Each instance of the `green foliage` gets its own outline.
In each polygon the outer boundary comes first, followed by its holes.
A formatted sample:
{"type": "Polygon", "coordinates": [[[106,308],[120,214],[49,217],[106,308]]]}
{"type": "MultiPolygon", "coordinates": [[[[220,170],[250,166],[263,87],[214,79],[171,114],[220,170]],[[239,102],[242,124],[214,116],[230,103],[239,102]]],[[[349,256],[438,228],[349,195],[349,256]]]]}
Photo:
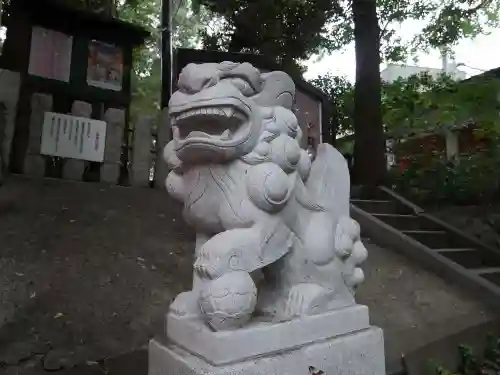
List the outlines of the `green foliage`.
{"type": "Polygon", "coordinates": [[[454,204],[459,205],[465,205],[487,203],[500,198],[500,177],[497,172],[500,166],[500,153],[493,149],[474,153],[462,154],[453,162],[447,161],[444,155],[437,154],[430,160],[420,156],[413,156],[407,159],[409,168],[402,172],[398,167],[394,167],[391,172],[393,187],[403,195],[421,204],[428,205],[454,204]]]}
{"type": "MultiPolygon", "coordinates": [[[[134,51],[134,70],[132,78],[132,86],[133,98],[131,109],[133,122],[139,115],[154,115],[158,113],[160,106],[161,84],[161,39],[160,18],[161,0],[128,0],[119,2],[118,15],[121,19],[144,27],[150,31],[151,36],[144,45],[134,51]]],[[[189,1],[180,1],[172,6],[172,39],[175,47],[193,47],[200,43],[199,31],[211,16],[206,12],[194,13],[190,10],[191,5],[189,1]]]]}
{"type": "Polygon", "coordinates": [[[487,339],[487,343],[482,356],[476,355],[471,348],[465,345],[460,345],[458,349],[460,356],[460,362],[457,371],[450,371],[440,366],[436,367],[432,373],[438,375],[483,375],[497,373],[500,369],[500,340],[494,336],[490,334],[487,339]]]}
{"type": "Polygon", "coordinates": [[[487,149],[462,154],[452,161],[448,161],[444,155],[438,154],[418,156],[414,155],[408,158],[409,168],[403,173],[396,168],[391,171],[394,187],[408,197],[424,204],[444,203],[451,204],[473,204],[486,203],[500,198],[500,177],[497,172],[500,167],[500,153],[496,147],[500,142],[500,123],[498,118],[499,108],[497,96],[499,80],[488,77],[480,77],[462,82],[456,82],[445,76],[434,78],[424,74],[384,85],[384,119],[389,133],[397,139],[403,139],[410,134],[437,133],[467,124],[476,128],[474,135],[478,137],[487,137],[489,144],[487,149]]]}
{"type": "Polygon", "coordinates": [[[395,137],[400,137],[410,134],[419,134],[427,132],[436,132],[469,123],[473,123],[485,132],[497,134],[500,130],[500,120],[498,116],[500,108],[497,93],[500,88],[500,79],[491,77],[477,77],[464,81],[456,81],[450,76],[443,74],[435,78],[426,73],[423,73],[389,83],[384,83],[382,89],[383,118],[389,134],[395,137]]]}
{"type": "MultiPolygon", "coordinates": [[[[453,127],[469,123],[473,123],[480,128],[482,133],[494,136],[500,132],[500,119],[498,115],[500,108],[496,93],[500,91],[500,80],[493,77],[477,77],[464,81],[456,81],[450,76],[444,74],[434,77],[425,72],[404,78],[400,78],[392,82],[383,82],[381,90],[383,122],[388,135],[397,138],[404,137],[410,134],[418,134],[438,132],[453,127]]],[[[330,120],[332,124],[338,124],[338,134],[341,135],[353,132],[353,119],[354,104],[353,85],[343,77],[338,77],[328,74],[314,78],[310,82],[326,94],[335,109],[330,120]]]]}
{"type": "Polygon", "coordinates": [[[203,43],[205,48],[236,52],[259,53],[274,59],[290,72],[299,72],[303,70],[298,61],[307,59],[314,54],[331,47],[327,34],[327,24],[340,9],[337,1],[325,0],[198,0],[198,4],[203,6],[224,19],[218,30],[209,30],[203,33],[203,43]]]}
{"type": "Polygon", "coordinates": [[[344,135],[350,133],[353,128],[353,114],[354,108],[353,85],[344,77],[333,76],[332,74],[328,73],[325,75],[319,76],[309,81],[324,93],[328,97],[333,109],[330,117],[328,120],[330,126],[334,129],[336,128],[337,135],[344,135]]]}
{"type": "Polygon", "coordinates": [[[499,25],[500,1],[496,0],[446,0],[441,2],[436,1],[432,10],[430,20],[426,27],[423,29],[423,33],[415,39],[417,47],[424,47],[449,46],[454,44],[461,39],[474,37],[485,32],[486,28],[491,27],[496,27],[499,25]]]}

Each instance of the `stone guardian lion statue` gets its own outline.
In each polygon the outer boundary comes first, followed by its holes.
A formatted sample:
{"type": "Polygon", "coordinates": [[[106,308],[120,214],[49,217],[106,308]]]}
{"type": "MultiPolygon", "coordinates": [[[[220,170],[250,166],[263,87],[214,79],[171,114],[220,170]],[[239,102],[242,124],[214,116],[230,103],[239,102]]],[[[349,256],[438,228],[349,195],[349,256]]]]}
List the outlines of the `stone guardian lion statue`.
{"type": "Polygon", "coordinates": [[[319,145],[314,163],[300,144],[303,133],[292,110],[296,88],[290,76],[280,71],[263,73],[248,63],[223,62],[206,64],[189,64],[180,73],[177,84],[178,90],[171,97],[168,109],[174,138],[164,148],[164,158],[171,168],[166,184],[169,193],[184,204],[184,220],[196,230],[196,240],[193,289],[177,296],[169,312],[179,317],[203,320],[214,331],[233,330],[243,327],[254,319],[275,322],[286,321],[306,315],[312,315],[354,305],[354,288],[365,279],[359,265],[367,258],[367,252],[360,240],[360,227],[349,216],[350,181],[347,165],[342,155],[328,143],[319,145]]]}

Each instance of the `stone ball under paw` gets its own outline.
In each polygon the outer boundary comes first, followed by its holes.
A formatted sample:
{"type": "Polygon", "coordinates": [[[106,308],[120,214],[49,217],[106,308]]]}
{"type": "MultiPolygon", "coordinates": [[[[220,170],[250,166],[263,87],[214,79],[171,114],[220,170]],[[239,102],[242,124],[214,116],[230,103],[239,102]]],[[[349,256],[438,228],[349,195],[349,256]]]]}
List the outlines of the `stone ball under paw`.
{"type": "Polygon", "coordinates": [[[201,310],[208,325],[215,331],[228,330],[232,330],[240,328],[248,322],[255,308],[257,300],[257,289],[250,275],[247,272],[239,271],[225,274],[219,278],[208,282],[201,291],[199,301],[201,310]]]}

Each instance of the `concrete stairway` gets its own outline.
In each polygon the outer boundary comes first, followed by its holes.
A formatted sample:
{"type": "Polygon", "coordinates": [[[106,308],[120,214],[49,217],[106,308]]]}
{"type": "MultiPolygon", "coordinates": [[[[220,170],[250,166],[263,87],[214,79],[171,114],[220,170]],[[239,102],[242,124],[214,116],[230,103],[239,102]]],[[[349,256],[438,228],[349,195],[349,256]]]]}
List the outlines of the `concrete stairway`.
{"type": "Polygon", "coordinates": [[[363,235],[369,237],[379,245],[394,249],[415,260],[453,282],[471,288],[473,292],[484,298],[487,303],[496,309],[500,307],[500,250],[486,245],[475,238],[471,237],[452,226],[427,213],[422,209],[387,188],[359,188],[353,188],[351,203],[351,214],[361,225],[363,235]]]}

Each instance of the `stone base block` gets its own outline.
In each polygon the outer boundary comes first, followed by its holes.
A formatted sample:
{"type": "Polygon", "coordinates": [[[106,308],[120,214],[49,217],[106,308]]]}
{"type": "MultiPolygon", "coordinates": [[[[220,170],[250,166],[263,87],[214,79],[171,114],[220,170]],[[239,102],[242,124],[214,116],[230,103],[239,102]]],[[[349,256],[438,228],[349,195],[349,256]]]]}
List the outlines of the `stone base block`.
{"type": "MultiPolygon", "coordinates": [[[[199,357],[173,344],[163,344],[156,340],[151,340],[149,348],[149,375],[291,375],[308,375],[314,372],[323,371],[323,375],[385,375],[384,347],[382,330],[374,327],[370,328],[276,353],[257,357],[234,363],[217,366],[211,364],[199,357]]],[[[245,341],[239,344],[245,346],[245,341]]]]}
{"type": "Polygon", "coordinates": [[[138,165],[133,165],[131,173],[131,181],[130,181],[133,186],[140,186],[144,187],[149,186],[150,180],[149,182],[150,172],[149,164],[145,164],[147,165],[136,166],[138,165]]]}
{"type": "Polygon", "coordinates": [[[85,163],[83,160],[69,159],[67,159],[64,164],[63,171],[63,177],[64,179],[73,180],[78,180],[78,181],[82,180],[83,172],[84,174],[85,163]]]}
{"type": "Polygon", "coordinates": [[[24,174],[29,176],[36,177],[41,177],[39,178],[45,177],[46,169],[46,164],[44,156],[38,155],[28,154],[25,156],[24,167],[24,174]]]}
{"type": "Polygon", "coordinates": [[[120,165],[117,163],[104,163],[101,168],[100,177],[101,181],[114,184],[118,183],[118,180],[120,176],[120,165]]]}
{"type": "Polygon", "coordinates": [[[232,331],[213,332],[201,321],[182,318],[172,314],[167,315],[166,336],[169,342],[180,347],[186,348],[195,355],[215,365],[230,363],[288,350],[335,337],[370,328],[368,306],[355,305],[349,307],[279,323],[253,321],[246,327],[232,331]]]}

